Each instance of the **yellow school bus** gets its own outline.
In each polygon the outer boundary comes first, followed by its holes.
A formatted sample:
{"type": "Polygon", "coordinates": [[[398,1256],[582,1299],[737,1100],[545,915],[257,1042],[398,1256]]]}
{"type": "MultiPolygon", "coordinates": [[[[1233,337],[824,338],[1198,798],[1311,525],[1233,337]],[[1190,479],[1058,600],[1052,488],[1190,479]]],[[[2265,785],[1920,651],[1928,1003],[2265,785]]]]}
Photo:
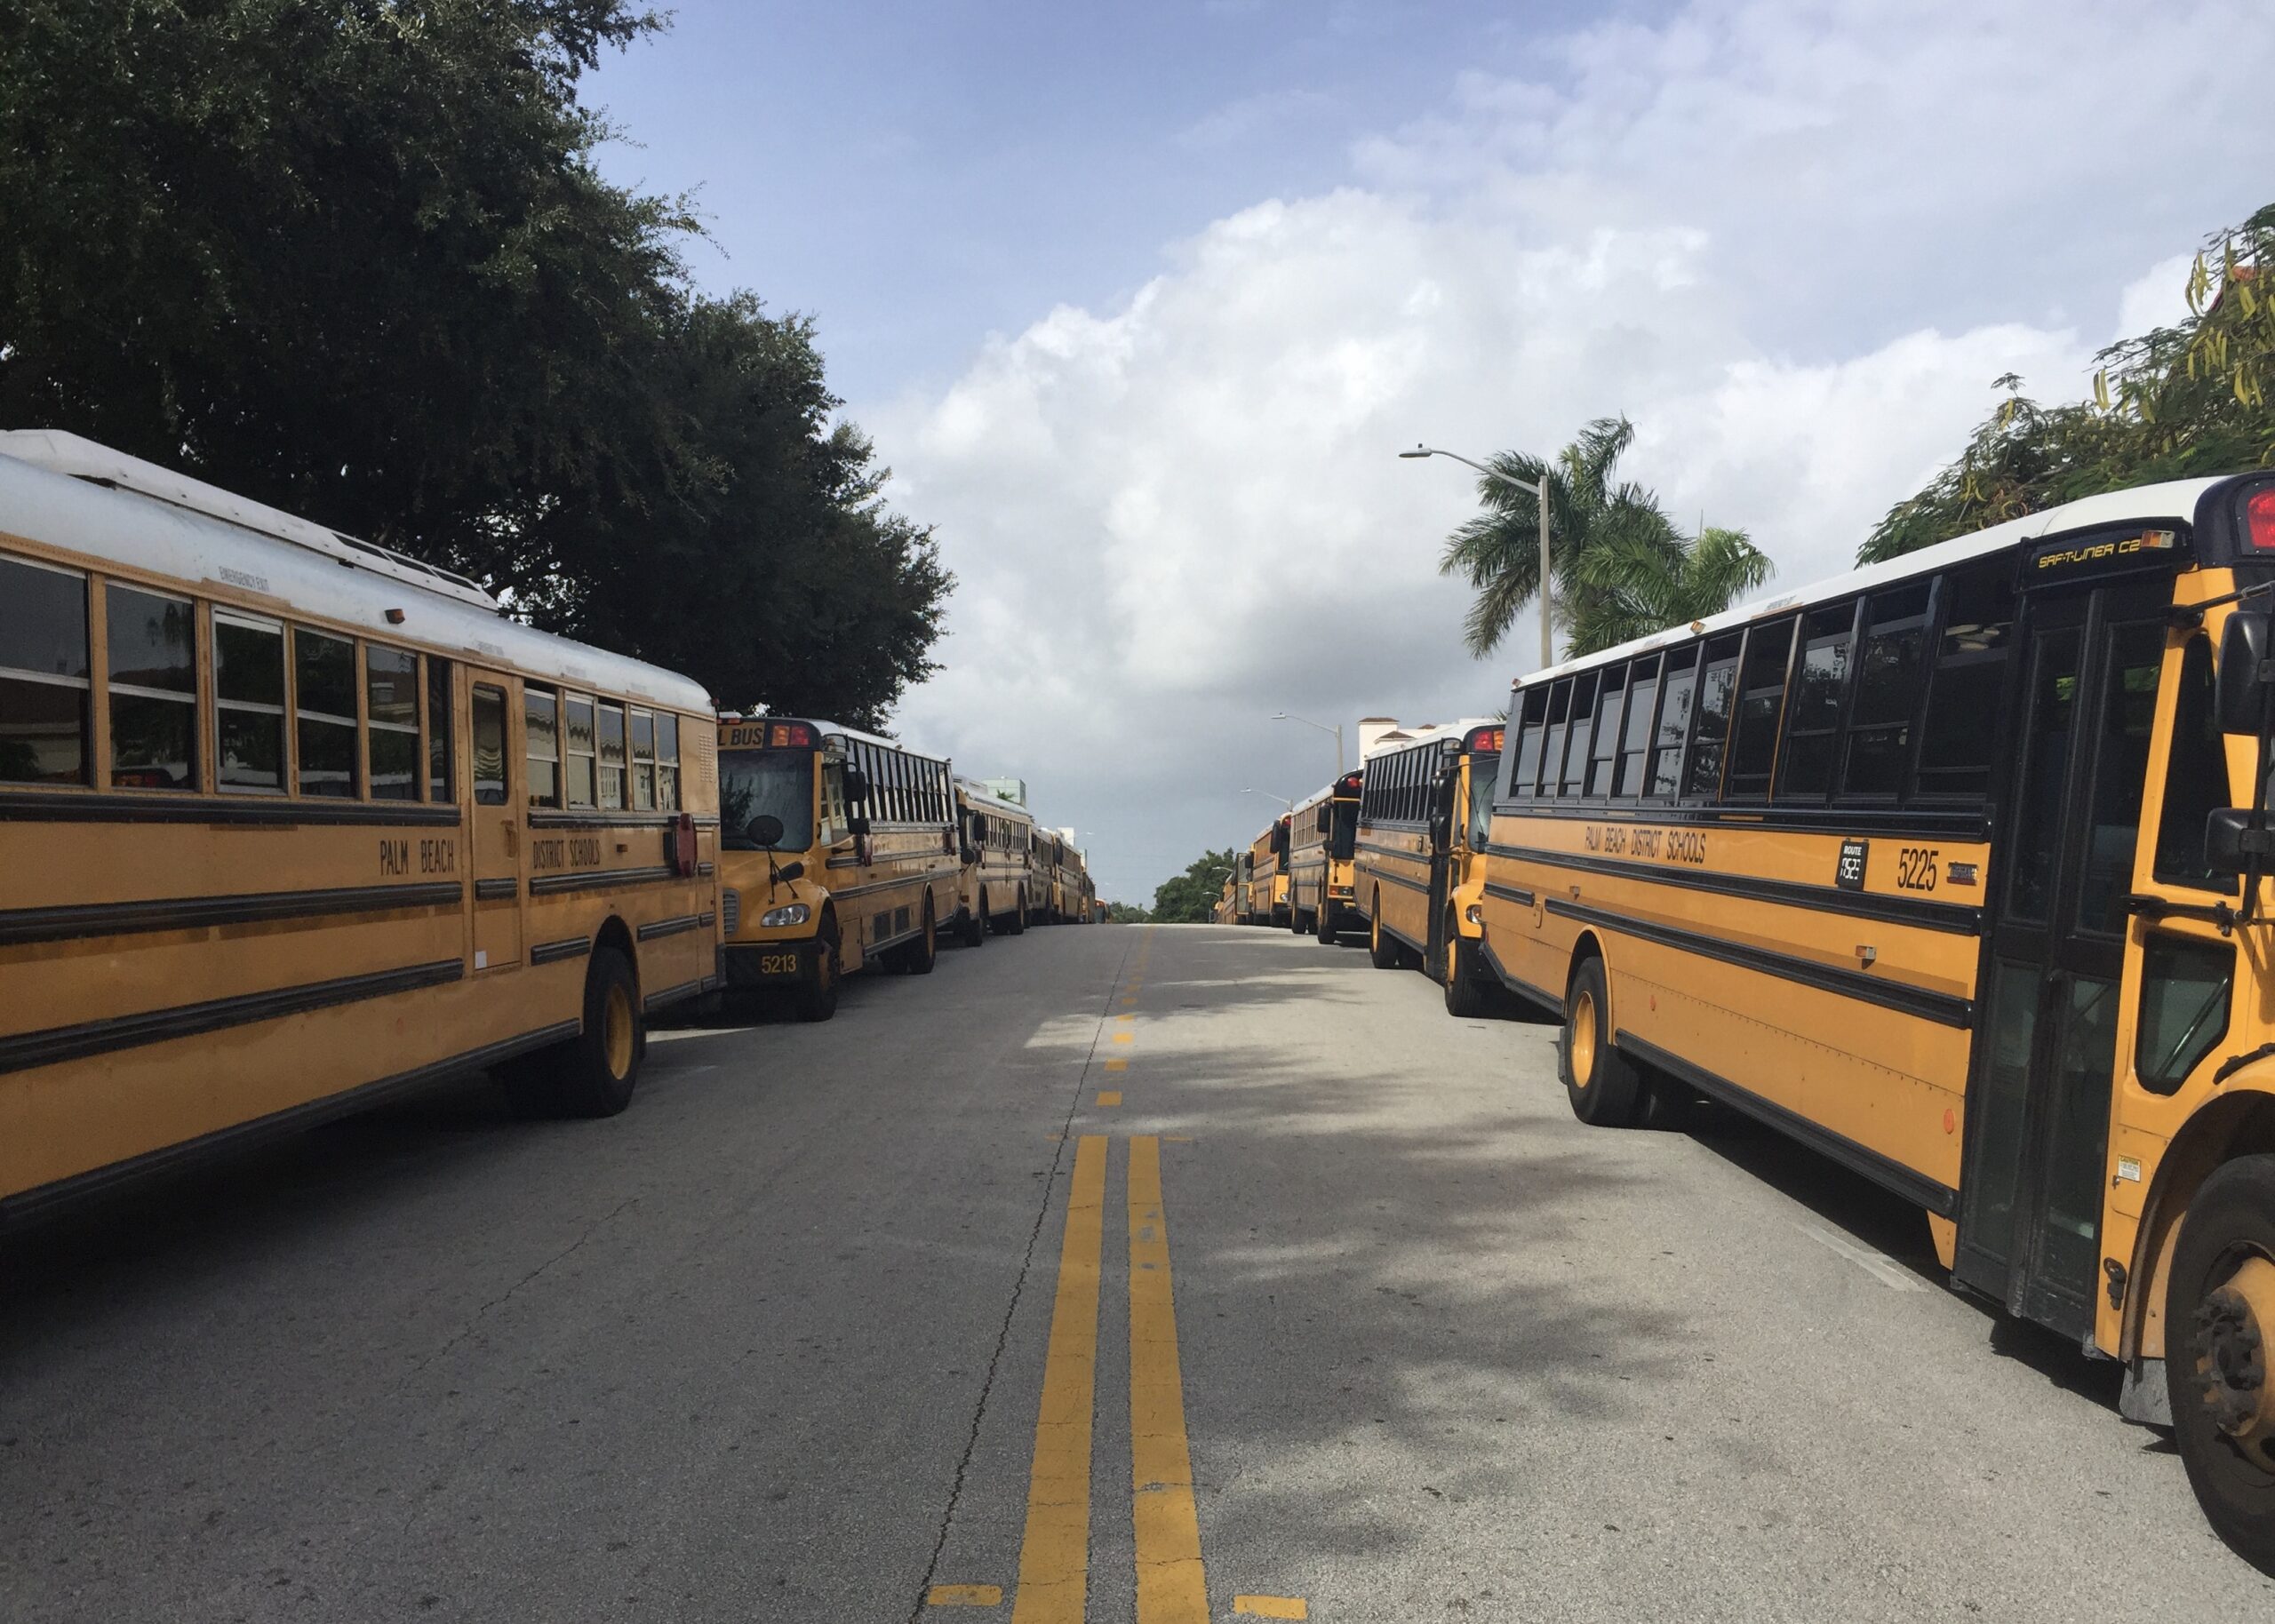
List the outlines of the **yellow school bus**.
{"type": "Polygon", "coordinates": [[[1241,919],[1240,898],[1240,883],[1236,871],[1227,873],[1211,912],[1211,923],[1222,925],[1238,924],[1241,919]]]}
{"type": "Polygon", "coordinates": [[[1353,770],[1297,804],[1290,814],[1287,865],[1289,904],[1289,926],[1297,935],[1310,931],[1321,943],[1332,943],[1344,927],[1355,922],[1353,898],[1353,863],[1362,773],[1353,770]]]}
{"type": "Polygon", "coordinates": [[[1482,905],[1488,884],[1486,848],[1504,731],[1498,722],[1474,720],[1415,731],[1414,742],[1374,755],[1367,761],[1354,842],[1353,879],[1355,906],[1368,933],[1371,963],[1379,969],[1417,966],[1443,986],[1448,1012],[1462,1017],[1481,1015],[1493,983],[1481,961],[1482,905]]]}
{"type": "Polygon", "coordinates": [[[1254,840],[1240,859],[1240,922],[1248,925],[1286,925],[1289,880],[1285,864],[1289,838],[1289,817],[1284,816],[1274,820],[1254,840]]]}
{"type": "Polygon", "coordinates": [[[470,1068],[498,1066],[523,1108],[600,1117],[623,1110],[638,1079],[647,1014],[716,985],[715,792],[707,696],[688,679],[517,625],[475,584],[65,433],[0,434],[0,1214],[22,1214],[210,1151],[358,1109],[470,1068]]]}
{"type": "Polygon", "coordinates": [[[954,914],[960,864],[953,778],[948,763],[845,726],[810,719],[725,717],[717,723],[725,982],[730,990],[785,992],[802,1019],[821,1022],[834,1013],[842,976],[880,964],[911,974],[929,974],[936,962],[940,921],[954,914]]]}
{"type": "Polygon", "coordinates": [[[1512,695],[1516,733],[1492,819],[1484,944],[1505,982],[1562,1015],[1565,1086],[1583,1120],[1622,1125],[1689,1089],[1757,1116],[1922,1206],[1953,1282],[2125,1365],[2124,1413],[2173,1427],[2191,1481],[2215,1528],[2250,1561],[2275,1573],[2275,1396],[2264,1350],[2275,1335],[2275,1006],[2266,801],[2275,567],[2275,475],[2151,485],[2072,503],[1524,679],[1512,695]]]}
{"type": "Polygon", "coordinates": [[[955,779],[962,845],[957,897],[956,927],[967,945],[979,945],[988,934],[1019,935],[1025,930],[1029,912],[1036,821],[1028,809],[997,794],[981,781],[961,777],[955,779]]]}

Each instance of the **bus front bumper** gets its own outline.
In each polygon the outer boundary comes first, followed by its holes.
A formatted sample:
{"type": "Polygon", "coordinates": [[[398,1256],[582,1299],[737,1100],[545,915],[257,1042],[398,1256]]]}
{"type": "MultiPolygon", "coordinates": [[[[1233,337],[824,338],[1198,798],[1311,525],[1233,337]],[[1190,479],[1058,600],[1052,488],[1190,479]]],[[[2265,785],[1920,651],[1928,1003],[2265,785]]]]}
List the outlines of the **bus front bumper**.
{"type": "Polygon", "coordinates": [[[730,990],[792,986],[809,983],[814,976],[818,944],[813,938],[725,947],[726,984],[730,990]]]}

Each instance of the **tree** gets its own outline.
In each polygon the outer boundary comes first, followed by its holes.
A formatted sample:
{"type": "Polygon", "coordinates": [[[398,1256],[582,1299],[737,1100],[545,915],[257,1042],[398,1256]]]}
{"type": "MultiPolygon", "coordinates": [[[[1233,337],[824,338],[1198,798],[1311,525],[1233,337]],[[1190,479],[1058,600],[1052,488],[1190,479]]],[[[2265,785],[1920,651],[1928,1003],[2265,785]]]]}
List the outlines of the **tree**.
{"type": "Polygon", "coordinates": [[[2047,408],[2021,394],[2021,379],[2010,374],[1993,382],[2007,396],[1969,437],[1960,456],[1916,494],[1892,507],[1858,552],[1862,564],[1893,558],[1937,541],[2093,494],[2145,482],[2275,466],[2275,310],[2263,271],[2275,263],[2275,204],[2235,227],[2211,234],[2191,265],[2185,289],[2190,314],[2180,322],[2120,341],[2101,352],[2091,400],[2047,408]]]}
{"type": "Polygon", "coordinates": [[[1680,541],[1672,554],[1661,545],[1616,535],[1582,553],[1573,575],[1581,589],[1569,617],[1571,654],[1590,654],[1720,612],[1741,596],[1762,587],[1775,570],[1771,561],[1753,546],[1743,530],[1710,527],[1694,540],[1680,541]]]}
{"type": "Polygon", "coordinates": [[[1161,883],[1156,889],[1151,913],[1153,923],[1208,922],[1221,892],[1224,878],[1235,865],[1238,855],[1233,848],[1205,852],[1182,872],[1161,883]]]}
{"type": "Polygon", "coordinates": [[[1580,572],[1581,558],[1593,547],[1619,544],[1632,551],[1661,553],[1673,567],[1681,541],[1652,493],[1634,482],[1613,482],[1615,466],[1634,440],[1632,423],[1623,418],[1595,419],[1551,462],[1529,454],[1502,451],[1485,459],[1501,478],[1480,477],[1477,489],[1484,512],[1459,526],[1445,544],[1440,573],[1464,576],[1478,594],[1465,622],[1465,644],[1480,658],[1494,649],[1539,590],[1538,503],[1534,489],[1545,470],[1549,479],[1550,558],[1554,578],[1556,623],[1570,628],[1586,587],[1580,572]]]}
{"type": "Polygon", "coordinates": [[[1134,904],[1115,902],[1107,904],[1109,921],[1119,924],[1140,924],[1151,922],[1151,916],[1145,908],[1134,904]]]}
{"type": "Polygon", "coordinates": [[[660,28],[655,13],[619,0],[20,0],[0,18],[0,423],[63,427],[484,579],[523,617],[691,672],[729,703],[770,702],[873,721],[928,665],[948,579],[924,531],[882,506],[882,472],[859,433],[838,423],[807,322],[767,315],[754,297],[704,299],[690,291],[679,249],[699,227],[688,203],[609,185],[592,161],[609,128],[577,101],[578,81],[601,54],[660,28]]]}

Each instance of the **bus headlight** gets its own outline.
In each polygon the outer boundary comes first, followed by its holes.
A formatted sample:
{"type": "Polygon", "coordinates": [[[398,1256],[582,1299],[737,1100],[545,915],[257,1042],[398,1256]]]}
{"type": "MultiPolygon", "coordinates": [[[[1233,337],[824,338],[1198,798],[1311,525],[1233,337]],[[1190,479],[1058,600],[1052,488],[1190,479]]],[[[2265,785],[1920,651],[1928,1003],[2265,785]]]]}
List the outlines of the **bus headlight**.
{"type": "Polygon", "coordinates": [[[760,924],[762,928],[793,927],[805,923],[811,915],[809,904],[800,902],[769,910],[762,917],[760,924]]]}

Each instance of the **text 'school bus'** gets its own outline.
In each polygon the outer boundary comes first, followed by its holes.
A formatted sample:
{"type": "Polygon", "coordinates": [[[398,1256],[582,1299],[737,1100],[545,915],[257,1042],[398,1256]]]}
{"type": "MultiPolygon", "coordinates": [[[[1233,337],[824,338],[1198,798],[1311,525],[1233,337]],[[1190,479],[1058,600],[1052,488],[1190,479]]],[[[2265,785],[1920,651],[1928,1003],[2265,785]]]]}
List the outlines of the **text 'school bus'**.
{"type": "Polygon", "coordinates": [[[2191,1483],[2216,1529],[2255,1564],[2275,1572],[2275,977],[2269,969],[2267,618],[2275,585],[2275,477],[2153,485],[2079,501],[1525,679],[1512,697],[1517,736],[1492,820],[1485,942],[1507,982],[1563,1015],[1566,1083],[1583,1119],[1624,1124],[1670,1079],[1753,1113],[1921,1204],[1954,1280],[2127,1365],[2123,1412],[2174,1426],[2191,1483]]]}
{"type": "Polygon", "coordinates": [[[1469,720],[1417,731],[1416,741],[1368,759],[1353,862],[1355,904],[1368,929],[1371,961],[1378,969],[1416,965],[1443,986],[1449,1013],[1464,1017],[1481,1014],[1492,983],[1481,959],[1482,907],[1489,884],[1485,854],[1504,734],[1501,723],[1469,720]]]}
{"type": "Polygon", "coordinates": [[[515,625],[474,584],[64,433],[0,434],[0,1211],[25,1212],[222,1147],[364,1106],[459,1071],[498,1064],[523,1107],[596,1116],[623,1110],[637,1080],[647,1012],[716,985],[715,803],[707,696],[689,680],[515,625]]]}
{"type": "Polygon", "coordinates": [[[1033,877],[1035,819],[1027,809],[998,795],[979,781],[958,776],[955,786],[962,842],[955,918],[962,940],[969,945],[980,945],[986,934],[1018,935],[1026,929],[1033,877]]]}
{"type": "Polygon", "coordinates": [[[954,799],[949,763],[837,724],[811,720],[728,717],[718,721],[725,970],[728,988],[780,990],[806,1020],[826,1020],[834,1013],[842,976],[877,962],[913,974],[928,974],[935,964],[940,921],[954,914],[959,864],[954,799]]]}
{"type": "Polygon", "coordinates": [[[1322,944],[1333,943],[1340,930],[1356,923],[1353,903],[1353,864],[1362,773],[1353,770],[1296,805],[1289,816],[1288,861],[1289,908],[1289,927],[1297,935],[1310,930],[1322,944]]]}
{"type": "Polygon", "coordinates": [[[1287,921],[1288,877],[1285,866],[1289,838],[1289,818],[1284,815],[1267,825],[1239,858],[1240,912],[1242,925],[1285,925],[1287,921]]]}

